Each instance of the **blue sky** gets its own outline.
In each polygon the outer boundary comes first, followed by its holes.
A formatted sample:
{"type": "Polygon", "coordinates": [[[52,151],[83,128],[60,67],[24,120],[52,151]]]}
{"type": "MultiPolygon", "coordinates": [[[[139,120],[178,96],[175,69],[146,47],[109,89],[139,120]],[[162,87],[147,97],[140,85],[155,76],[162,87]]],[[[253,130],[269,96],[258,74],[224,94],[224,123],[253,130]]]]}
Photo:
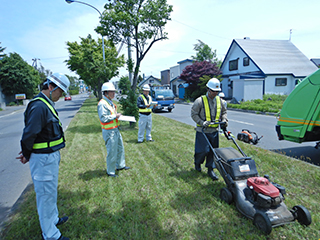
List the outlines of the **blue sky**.
{"type": "MultiPolygon", "coordinates": [[[[290,29],[292,29],[291,42],[297,47],[309,58],[320,58],[320,16],[319,12],[320,6],[320,0],[310,0],[306,1],[296,0],[197,0],[168,0],[169,4],[173,5],[172,20],[165,26],[169,39],[155,44],[142,62],[141,74],[150,75],[160,78],[160,71],[164,70],[176,65],[180,61],[195,55],[193,48],[198,39],[209,45],[212,49],[216,49],[219,59],[223,59],[233,39],[248,37],[252,39],[263,39],[288,40],[290,36],[290,29]]],[[[1,46],[6,48],[5,53],[16,52],[32,66],[32,58],[41,59],[37,62],[53,72],[58,72],[75,75],[67,69],[64,61],[68,59],[68,52],[66,46],[67,41],[80,41],[79,37],[85,37],[90,33],[96,40],[99,36],[93,30],[99,23],[99,15],[97,11],[87,6],[77,3],[68,4],[63,0],[0,0],[0,38],[1,46]]],[[[89,0],[85,2],[94,6],[102,12],[107,0],[89,0]]],[[[120,71],[120,76],[128,74],[123,67],[120,71]]],[[[121,52],[127,56],[127,51],[124,47],[121,52]]]]}

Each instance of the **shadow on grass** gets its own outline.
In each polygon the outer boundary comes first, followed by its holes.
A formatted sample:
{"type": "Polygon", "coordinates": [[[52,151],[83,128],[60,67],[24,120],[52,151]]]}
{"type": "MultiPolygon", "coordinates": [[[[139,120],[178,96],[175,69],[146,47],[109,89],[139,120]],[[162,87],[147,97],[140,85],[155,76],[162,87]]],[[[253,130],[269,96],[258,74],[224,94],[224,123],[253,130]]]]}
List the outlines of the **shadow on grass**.
{"type": "MultiPolygon", "coordinates": [[[[86,203],[92,198],[91,191],[86,190],[74,192],[59,190],[58,197],[58,205],[60,216],[66,215],[69,216],[69,221],[63,225],[59,226],[59,229],[63,235],[72,239],[164,239],[178,239],[174,232],[174,227],[167,229],[163,229],[156,216],[160,214],[156,206],[152,206],[149,200],[134,200],[121,202],[121,210],[113,213],[113,209],[108,208],[109,205],[102,202],[97,202],[93,212],[86,203]]],[[[41,232],[39,224],[38,217],[35,205],[35,198],[34,194],[29,194],[28,199],[34,203],[30,206],[21,205],[19,216],[9,224],[1,237],[6,240],[15,239],[36,240],[41,239],[41,232]]],[[[106,199],[106,202],[113,201],[110,199],[106,199]]]]}
{"type": "Polygon", "coordinates": [[[320,166],[320,149],[315,149],[314,147],[310,146],[300,146],[302,147],[297,147],[278,149],[271,149],[269,150],[280,154],[281,154],[304,161],[308,163],[313,164],[317,166],[320,166]]]}
{"type": "Polygon", "coordinates": [[[79,174],[79,178],[85,181],[92,180],[90,179],[98,178],[107,177],[106,170],[98,169],[100,170],[90,170],[83,173],[79,174]]]}

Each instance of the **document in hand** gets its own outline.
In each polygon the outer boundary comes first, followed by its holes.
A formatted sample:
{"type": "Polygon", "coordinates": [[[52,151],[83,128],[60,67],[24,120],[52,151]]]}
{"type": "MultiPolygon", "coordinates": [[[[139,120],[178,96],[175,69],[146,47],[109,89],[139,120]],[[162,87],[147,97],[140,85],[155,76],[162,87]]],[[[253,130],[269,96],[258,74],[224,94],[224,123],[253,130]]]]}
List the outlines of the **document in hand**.
{"type": "Polygon", "coordinates": [[[159,103],[156,101],[152,101],[149,108],[151,109],[156,105],[159,103]]]}
{"type": "Polygon", "coordinates": [[[134,116],[127,116],[121,115],[118,120],[123,121],[136,122],[136,120],[134,116]]]}

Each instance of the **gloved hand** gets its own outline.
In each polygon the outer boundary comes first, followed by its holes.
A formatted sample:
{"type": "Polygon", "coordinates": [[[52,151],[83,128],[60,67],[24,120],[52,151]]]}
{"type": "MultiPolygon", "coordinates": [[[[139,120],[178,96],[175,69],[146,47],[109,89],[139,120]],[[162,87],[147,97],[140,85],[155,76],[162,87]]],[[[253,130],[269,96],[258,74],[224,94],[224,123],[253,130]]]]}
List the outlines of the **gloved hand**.
{"type": "Polygon", "coordinates": [[[220,125],[220,127],[223,131],[227,131],[226,127],[227,129],[227,122],[222,122],[220,125]]]}
{"type": "Polygon", "coordinates": [[[209,126],[210,122],[209,121],[205,121],[204,120],[203,127],[205,127],[205,128],[209,126]]]}

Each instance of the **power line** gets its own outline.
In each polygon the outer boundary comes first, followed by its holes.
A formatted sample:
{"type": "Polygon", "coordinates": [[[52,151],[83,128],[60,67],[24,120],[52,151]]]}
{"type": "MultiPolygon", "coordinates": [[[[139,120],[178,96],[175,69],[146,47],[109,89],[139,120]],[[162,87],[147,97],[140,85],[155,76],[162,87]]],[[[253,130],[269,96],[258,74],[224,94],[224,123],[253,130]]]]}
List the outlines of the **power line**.
{"type": "Polygon", "coordinates": [[[188,25],[179,21],[172,19],[172,21],[174,21],[178,23],[188,27],[197,31],[213,36],[218,38],[227,39],[229,40],[229,38],[224,37],[212,34],[201,30],[188,25]]]}

